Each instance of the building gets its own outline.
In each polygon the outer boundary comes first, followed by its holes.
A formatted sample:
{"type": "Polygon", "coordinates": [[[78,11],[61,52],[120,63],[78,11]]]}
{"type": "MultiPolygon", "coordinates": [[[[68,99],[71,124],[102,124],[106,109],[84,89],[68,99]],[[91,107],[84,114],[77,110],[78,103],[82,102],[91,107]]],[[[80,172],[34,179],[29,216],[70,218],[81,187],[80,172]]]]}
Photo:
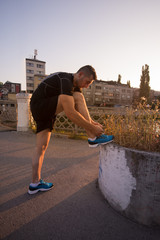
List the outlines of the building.
{"type": "Polygon", "coordinates": [[[124,105],[130,105],[132,104],[133,96],[133,88],[131,88],[126,84],[117,83],[116,81],[108,81],[96,80],[87,89],[83,89],[83,93],[85,97],[87,105],[101,106],[105,106],[124,105]]]}
{"type": "Polygon", "coordinates": [[[37,74],[35,75],[34,76],[34,91],[38,86],[47,76],[48,75],[45,75],[37,74]]]}
{"type": "Polygon", "coordinates": [[[16,94],[21,92],[21,84],[19,83],[13,83],[9,81],[8,81],[4,83],[3,88],[7,89],[8,91],[8,93],[16,93],[16,94]]]}
{"type": "Polygon", "coordinates": [[[34,89],[35,89],[34,86],[34,75],[40,75],[44,76],[45,74],[45,66],[46,62],[39,60],[36,59],[37,54],[37,50],[35,50],[34,53],[34,58],[32,59],[27,58],[25,59],[26,61],[26,89],[28,93],[33,93],[34,89]]]}
{"type": "Polygon", "coordinates": [[[19,83],[13,83],[9,81],[6,82],[2,85],[0,87],[0,98],[3,99],[8,99],[9,96],[12,98],[13,95],[17,95],[16,94],[21,92],[21,84],[19,83]]]}
{"type": "Polygon", "coordinates": [[[160,99],[160,91],[151,90],[150,93],[150,97],[151,101],[153,101],[157,99],[160,99]]]}

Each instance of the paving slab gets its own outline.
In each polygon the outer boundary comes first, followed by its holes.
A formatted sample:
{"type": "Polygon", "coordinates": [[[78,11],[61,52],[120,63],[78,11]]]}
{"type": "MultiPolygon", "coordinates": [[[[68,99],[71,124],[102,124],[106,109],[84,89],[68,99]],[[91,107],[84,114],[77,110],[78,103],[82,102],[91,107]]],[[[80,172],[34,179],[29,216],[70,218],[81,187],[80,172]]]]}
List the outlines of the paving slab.
{"type": "Polygon", "coordinates": [[[31,132],[2,131],[0,134],[0,194],[0,219],[1,223],[0,232],[0,238],[7,240],[65,240],[156,240],[160,239],[160,227],[155,227],[149,228],[131,221],[117,213],[105,200],[100,191],[97,185],[99,162],[99,148],[89,148],[86,141],[69,139],[65,137],[59,137],[52,135],[50,143],[45,156],[42,173],[44,180],[54,183],[54,188],[50,191],[43,193],[38,193],[32,196],[27,194],[28,186],[31,180],[31,160],[33,155],[35,144],[35,134],[31,132]]]}

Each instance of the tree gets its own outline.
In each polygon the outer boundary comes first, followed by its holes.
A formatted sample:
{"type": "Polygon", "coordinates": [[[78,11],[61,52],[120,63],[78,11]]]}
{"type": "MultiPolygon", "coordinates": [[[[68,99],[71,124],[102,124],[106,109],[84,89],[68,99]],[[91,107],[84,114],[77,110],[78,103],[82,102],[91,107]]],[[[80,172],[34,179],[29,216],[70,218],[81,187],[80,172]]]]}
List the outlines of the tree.
{"type": "Polygon", "coordinates": [[[118,76],[118,81],[117,81],[120,85],[121,83],[121,78],[122,78],[120,74],[118,76]]]}
{"type": "Polygon", "coordinates": [[[149,71],[149,67],[146,63],[144,68],[144,66],[142,66],[142,73],[140,81],[140,87],[139,98],[142,99],[140,98],[145,97],[147,99],[147,103],[148,102],[150,94],[150,85],[149,87],[150,80],[149,71]]]}
{"type": "Polygon", "coordinates": [[[127,82],[128,87],[131,88],[131,84],[129,79],[127,82]]]}

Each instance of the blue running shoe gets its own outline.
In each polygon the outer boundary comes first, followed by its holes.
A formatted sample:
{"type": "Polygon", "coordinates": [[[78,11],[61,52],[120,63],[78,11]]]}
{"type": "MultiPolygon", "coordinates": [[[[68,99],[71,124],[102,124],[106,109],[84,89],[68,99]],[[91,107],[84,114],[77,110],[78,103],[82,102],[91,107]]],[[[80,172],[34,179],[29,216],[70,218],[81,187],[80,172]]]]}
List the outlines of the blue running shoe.
{"type": "Polygon", "coordinates": [[[103,134],[99,137],[95,137],[97,138],[93,141],[92,142],[89,138],[88,141],[89,147],[97,147],[99,145],[104,145],[113,141],[114,137],[113,135],[107,135],[103,134]]]}
{"type": "Polygon", "coordinates": [[[34,194],[38,192],[39,191],[47,191],[51,189],[52,189],[53,185],[54,184],[45,182],[41,179],[39,183],[36,187],[33,187],[30,183],[28,193],[30,194],[34,194]]]}

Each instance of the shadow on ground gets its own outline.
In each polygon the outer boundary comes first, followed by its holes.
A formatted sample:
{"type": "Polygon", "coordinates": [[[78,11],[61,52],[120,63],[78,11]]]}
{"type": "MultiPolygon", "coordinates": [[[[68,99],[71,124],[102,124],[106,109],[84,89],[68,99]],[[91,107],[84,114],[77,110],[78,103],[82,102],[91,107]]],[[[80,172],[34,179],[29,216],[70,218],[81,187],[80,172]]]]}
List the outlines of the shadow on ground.
{"type": "MultiPolygon", "coordinates": [[[[33,240],[31,239],[38,240],[47,240],[51,239],[56,240],[90,240],[133,240],[143,240],[141,239],[150,240],[157,240],[160,235],[160,229],[150,229],[144,226],[142,226],[130,221],[122,216],[116,213],[108,204],[104,199],[96,185],[94,180],[93,182],[89,184],[68,198],[66,199],[28,223],[18,229],[5,238],[3,240],[33,240]]],[[[21,202],[29,200],[31,197],[35,199],[35,205],[36,203],[36,197],[39,195],[29,196],[25,194],[20,196],[15,200],[15,204],[21,202]]],[[[39,193],[45,198],[45,193],[39,193]]]]}

